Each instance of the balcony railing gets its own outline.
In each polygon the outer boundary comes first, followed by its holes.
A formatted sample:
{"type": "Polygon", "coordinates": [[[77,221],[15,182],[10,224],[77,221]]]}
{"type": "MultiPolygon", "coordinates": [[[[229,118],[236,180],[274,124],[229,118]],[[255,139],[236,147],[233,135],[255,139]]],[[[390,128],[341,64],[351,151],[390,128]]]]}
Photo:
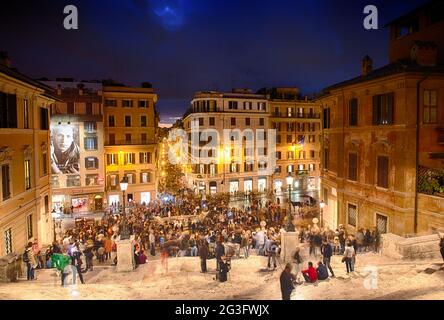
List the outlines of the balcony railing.
{"type": "Polygon", "coordinates": [[[293,118],[302,119],[320,119],[320,113],[294,113],[290,114],[278,112],[273,112],[272,115],[273,117],[288,118],[295,119],[293,118]]]}
{"type": "Polygon", "coordinates": [[[152,143],[154,143],[147,140],[137,139],[134,139],[130,140],[121,140],[109,141],[105,141],[105,146],[111,146],[130,145],[148,145],[152,143]]]}

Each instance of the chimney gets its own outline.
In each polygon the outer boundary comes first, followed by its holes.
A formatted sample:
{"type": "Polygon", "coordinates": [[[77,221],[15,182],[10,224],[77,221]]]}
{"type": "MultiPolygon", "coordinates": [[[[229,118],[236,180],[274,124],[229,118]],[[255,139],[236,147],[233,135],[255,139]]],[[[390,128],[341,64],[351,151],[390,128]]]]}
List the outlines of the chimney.
{"type": "Polygon", "coordinates": [[[361,71],[361,75],[364,76],[365,76],[371,72],[372,72],[372,64],[373,62],[371,58],[367,55],[362,59],[361,71]]]}
{"type": "Polygon", "coordinates": [[[0,64],[1,64],[9,68],[11,67],[11,61],[9,57],[8,52],[4,51],[0,51],[0,64]]]}

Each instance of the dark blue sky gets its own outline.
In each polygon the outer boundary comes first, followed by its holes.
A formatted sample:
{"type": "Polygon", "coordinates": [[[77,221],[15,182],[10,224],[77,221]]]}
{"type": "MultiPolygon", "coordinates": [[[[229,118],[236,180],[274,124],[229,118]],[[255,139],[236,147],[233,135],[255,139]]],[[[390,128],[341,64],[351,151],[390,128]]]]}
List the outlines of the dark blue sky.
{"type": "Polygon", "coordinates": [[[16,0],[7,5],[3,0],[0,5],[0,49],[8,51],[14,66],[24,73],[36,78],[72,77],[78,80],[86,80],[111,78],[129,85],[138,85],[145,80],[151,82],[159,95],[158,107],[163,122],[171,122],[185,111],[195,91],[208,89],[229,91],[234,87],[249,87],[256,90],[262,87],[279,86],[298,86],[304,95],[318,92],[324,87],[360,74],[360,59],[368,53],[373,59],[375,67],[384,65],[388,59],[388,30],[382,27],[385,23],[428,1],[424,0],[306,0],[287,0],[115,0],[56,0],[28,1],[16,0]],[[367,31],[362,27],[363,9],[368,3],[378,6],[380,30],[367,31]],[[63,7],[69,4],[75,4],[79,11],[79,30],[66,31],[63,27],[63,7]]]}

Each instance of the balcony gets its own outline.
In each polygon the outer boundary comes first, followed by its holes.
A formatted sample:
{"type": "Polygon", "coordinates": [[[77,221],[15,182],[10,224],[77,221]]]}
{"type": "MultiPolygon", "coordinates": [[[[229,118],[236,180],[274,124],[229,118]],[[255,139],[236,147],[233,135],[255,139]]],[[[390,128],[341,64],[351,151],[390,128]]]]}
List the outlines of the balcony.
{"type": "Polygon", "coordinates": [[[153,143],[155,142],[151,142],[148,140],[137,139],[133,139],[131,140],[121,140],[109,141],[105,141],[105,146],[113,146],[132,145],[148,145],[153,143]]]}
{"type": "Polygon", "coordinates": [[[278,112],[273,112],[272,115],[274,117],[282,118],[297,119],[320,119],[320,113],[295,113],[289,114],[278,112]]]}

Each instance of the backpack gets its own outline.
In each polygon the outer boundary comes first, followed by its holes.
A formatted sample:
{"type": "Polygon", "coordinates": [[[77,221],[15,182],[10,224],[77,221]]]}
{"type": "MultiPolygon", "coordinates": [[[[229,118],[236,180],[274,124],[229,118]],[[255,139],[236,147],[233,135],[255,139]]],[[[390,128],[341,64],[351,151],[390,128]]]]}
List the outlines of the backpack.
{"type": "Polygon", "coordinates": [[[22,258],[23,262],[28,263],[29,261],[28,251],[25,251],[23,254],[22,258]]]}

